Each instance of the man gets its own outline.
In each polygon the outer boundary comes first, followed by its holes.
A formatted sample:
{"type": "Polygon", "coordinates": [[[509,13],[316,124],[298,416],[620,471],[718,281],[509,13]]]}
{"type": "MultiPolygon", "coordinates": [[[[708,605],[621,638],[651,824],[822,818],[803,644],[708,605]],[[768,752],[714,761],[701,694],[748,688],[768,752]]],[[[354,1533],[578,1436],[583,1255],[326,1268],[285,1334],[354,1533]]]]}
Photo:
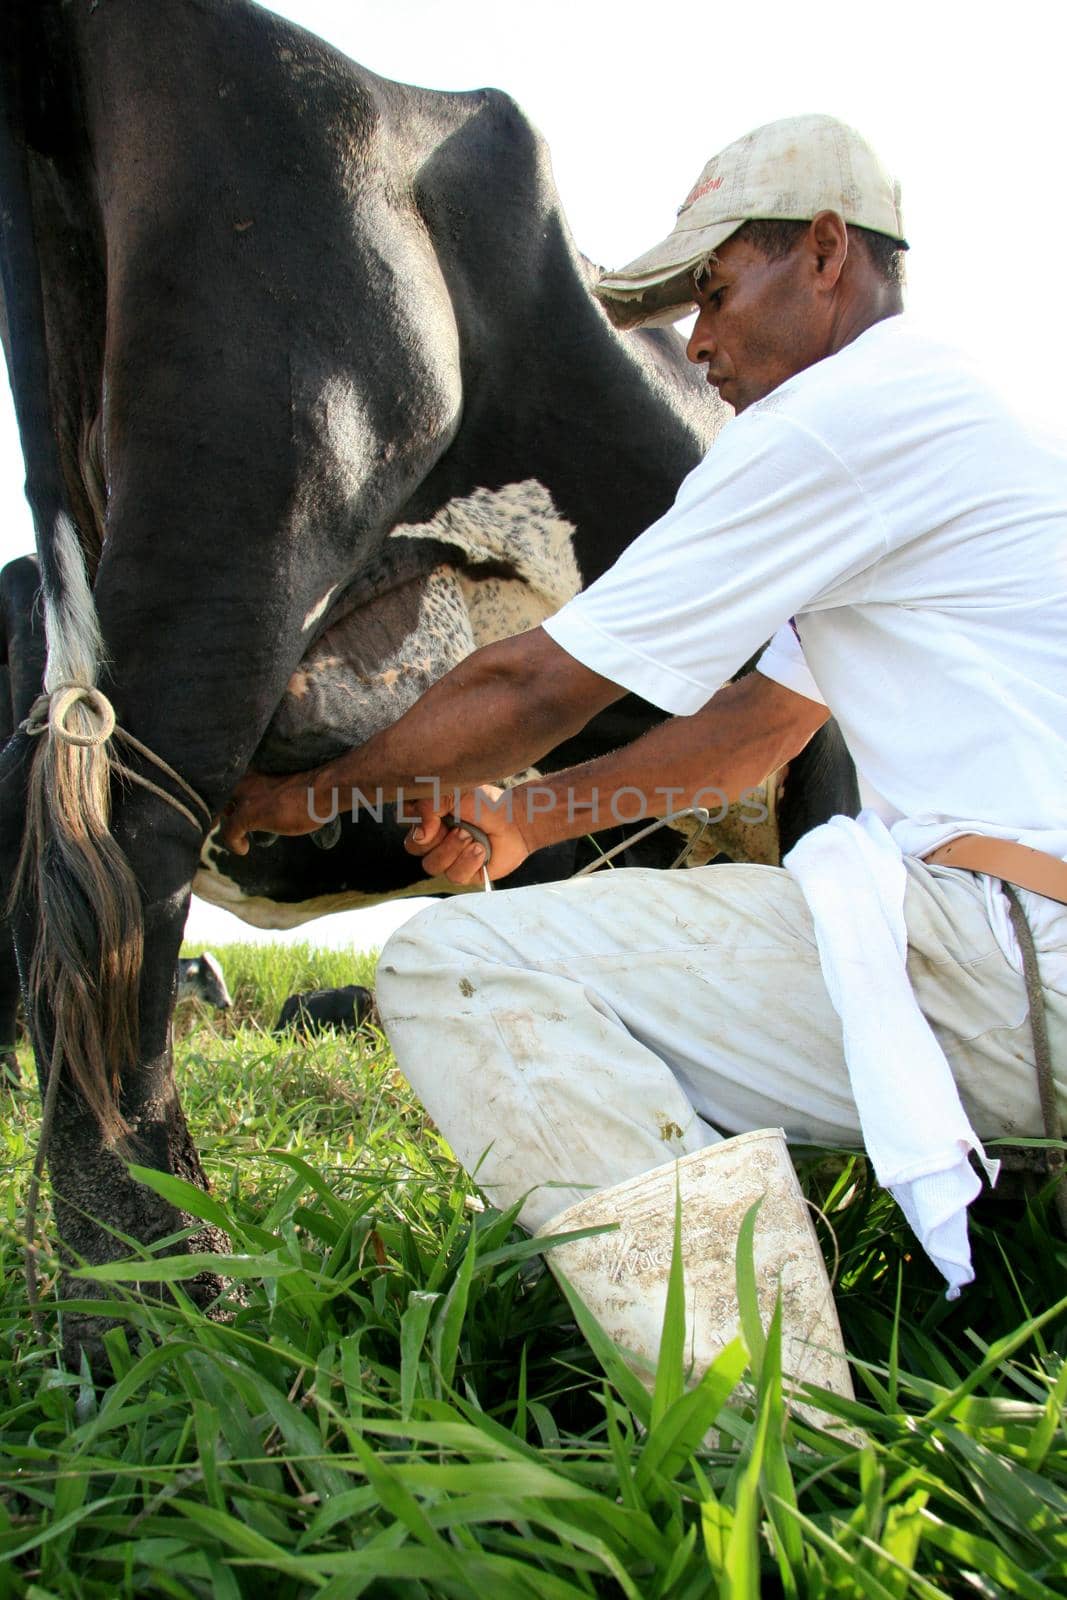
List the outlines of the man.
{"type": "MultiPolygon", "coordinates": [[[[808,836],[786,870],[738,865],[667,874],[629,872],[441,904],[394,934],[379,965],[379,1005],[400,1063],[463,1162],[500,1205],[524,1196],[523,1221],[544,1229],[565,1206],[743,1131],[781,1122],[793,1140],[866,1146],[954,1287],[969,1278],[964,1235],[955,1221],[977,1186],[965,1158],[981,1137],[1044,1133],[1022,958],[999,877],[1018,883],[1036,946],[1060,1102],[1067,1051],[1067,818],[1067,460],[1037,440],[958,355],[913,330],[901,315],[903,230],[897,190],[858,133],[815,115],[759,128],[709,162],[666,241],[598,287],[607,310],[624,327],[698,311],[688,353],[737,413],[665,515],[598,581],[539,629],[476,652],[391,728],[316,774],[244,783],[223,834],[238,850],[248,828],[307,832],[335,790],[401,785],[435,772],[491,842],[490,876],[505,878],[531,850],[632,814],[678,811],[711,785],[735,799],[795,756],[833,709],[877,814],[808,836]],[[628,689],[662,707],[672,718],[616,754],[513,791],[508,809],[492,810],[470,786],[529,765],[628,689]],[[960,867],[920,860],[961,836],[980,836],[960,867]],[[728,680],[769,637],[755,673],[728,680]],[[1009,841],[986,875],[981,845],[1009,841]],[[909,1071],[920,1100],[905,1103],[909,1071]]],[[[485,855],[474,834],[451,824],[449,795],[427,803],[409,846],[459,884],[477,881],[485,855]]]]}

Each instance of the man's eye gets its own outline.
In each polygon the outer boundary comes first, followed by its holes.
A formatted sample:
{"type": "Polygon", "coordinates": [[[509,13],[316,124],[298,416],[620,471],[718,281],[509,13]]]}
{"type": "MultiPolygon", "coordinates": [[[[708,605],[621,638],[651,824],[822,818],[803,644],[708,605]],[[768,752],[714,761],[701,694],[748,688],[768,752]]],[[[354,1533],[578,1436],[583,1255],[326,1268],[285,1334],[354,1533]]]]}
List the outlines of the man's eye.
{"type": "Polygon", "coordinates": [[[693,274],[693,283],[697,298],[701,301],[703,306],[711,305],[717,308],[721,303],[725,290],[725,285],[714,291],[709,288],[713,279],[709,267],[705,265],[695,270],[693,274]]]}

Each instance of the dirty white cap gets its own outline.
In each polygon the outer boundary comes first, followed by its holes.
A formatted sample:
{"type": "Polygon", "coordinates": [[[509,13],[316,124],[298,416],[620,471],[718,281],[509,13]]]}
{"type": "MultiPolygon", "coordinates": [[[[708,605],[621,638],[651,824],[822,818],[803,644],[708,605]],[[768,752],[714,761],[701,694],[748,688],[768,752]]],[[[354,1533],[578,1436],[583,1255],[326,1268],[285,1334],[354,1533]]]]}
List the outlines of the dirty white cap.
{"type": "Polygon", "coordinates": [[[834,210],[849,224],[884,234],[905,244],[899,184],[889,175],[871,146],[852,127],[824,114],[808,114],[767,124],[742,137],[710,160],[678,212],[678,219],[668,238],[626,266],[602,276],[594,291],[617,326],[624,328],[675,321],[693,308],[692,272],[749,219],[809,220],[822,210],[834,210]]]}

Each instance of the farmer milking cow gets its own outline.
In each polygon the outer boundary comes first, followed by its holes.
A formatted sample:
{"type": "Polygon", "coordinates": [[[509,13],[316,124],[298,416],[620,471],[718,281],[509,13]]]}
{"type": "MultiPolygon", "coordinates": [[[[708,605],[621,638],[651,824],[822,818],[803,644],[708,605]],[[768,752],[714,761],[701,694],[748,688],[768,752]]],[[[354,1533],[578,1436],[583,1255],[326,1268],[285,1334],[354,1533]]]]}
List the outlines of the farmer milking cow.
{"type": "MultiPolygon", "coordinates": [[[[503,93],[440,94],[383,80],[283,19],[242,0],[19,1],[7,7],[0,70],[0,330],[12,380],[39,551],[49,653],[42,701],[21,700],[0,768],[0,877],[18,881],[12,920],[40,1070],[56,1093],[46,1143],[58,1225],[70,1256],[95,1264],[175,1234],[190,1252],[224,1249],[222,1237],[133,1181],[114,1141],[146,1165],[204,1182],[173,1078],[169,1040],[175,969],[192,884],[274,926],[425,882],[395,817],[346,819],[333,849],[295,838],[237,859],[205,836],[243,771],[300,771],[372,738],[478,644],[532,626],[607,568],[630,539],[662,513],[726,415],[664,330],[619,336],[589,291],[596,273],[571,242],[542,141],[503,93]]],[[[557,762],[603,753],[661,715],[632,696],[595,721],[557,762]]],[[[809,809],[804,755],[785,781],[786,834],[809,809]]],[[[95,1331],[72,1313],[63,1324],[68,1347],[95,1331]]],[[[210,1272],[193,1292],[209,1300],[221,1285],[210,1272]]],[[[558,718],[544,744],[559,745],[568,719],[558,718]]]]}
{"type": "MultiPolygon", "coordinates": [[[[607,1220],[597,1191],[613,1191],[607,1213],[626,1228],[652,1209],[668,1245],[677,1182],[691,1169],[713,1186],[715,1141],[781,1123],[792,1140],[866,1147],[953,1291],[970,1279],[965,1210],[980,1184],[969,1159],[990,1136],[1059,1134],[1067,1049],[1067,463],[956,355],[902,316],[903,225],[897,190],[865,141],[836,120],[811,115],[757,129],[709,162],[664,242],[598,286],[600,299],[623,328],[698,311],[687,353],[737,413],[663,515],[589,588],[536,629],[478,652],[438,683],[392,727],[323,768],[285,780],[245,779],[225,827],[235,849],[249,829],[305,832],[335,797],[437,775],[446,793],[425,798],[408,846],[431,871],[471,885],[483,870],[504,881],[532,850],[598,826],[617,795],[653,814],[689,804],[710,781],[734,798],[801,751],[833,710],[868,790],[869,809],[810,832],[781,868],[735,865],[656,875],[641,871],[451,901],[421,914],[391,938],[381,958],[377,1000],[399,1062],[461,1160],[500,1206],[523,1199],[522,1219],[534,1231],[607,1220]],[[671,719],[615,753],[512,790],[506,805],[479,784],[496,772],[520,769],[630,690],[661,707],[671,719]],[[728,681],[767,638],[755,673],[728,681]]],[[[653,1355],[642,1321],[645,1281],[613,1275],[612,1328],[624,1344],[653,1355]]],[[[682,1218],[685,1265],[699,1285],[707,1243],[682,1218]]],[[[715,1349],[710,1327],[690,1329],[698,1364],[715,1349]]],[[[578,1290],[592,1287],[568,1257],[578,1290]]]]}

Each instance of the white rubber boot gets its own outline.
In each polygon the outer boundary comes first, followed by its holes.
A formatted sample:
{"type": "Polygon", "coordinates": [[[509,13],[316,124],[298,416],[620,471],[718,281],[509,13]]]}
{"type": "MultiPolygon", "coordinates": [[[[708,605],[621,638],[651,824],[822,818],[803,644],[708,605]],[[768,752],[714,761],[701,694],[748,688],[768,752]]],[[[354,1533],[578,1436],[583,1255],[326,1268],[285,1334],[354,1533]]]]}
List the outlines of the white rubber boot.
{"type": "MultiPolygon", "coordinates": [[[[695,1382],[739,1329],[735,1256],[738,1233],[748,1209],[762,1197],[754,1234],[757,1297],[764,1326],[770,1321],[780,1283],[782,1296],[782,1368],[792,1380],[813,1382],[851,1399],[854,1395],[831,1289],[810,1216],[780,1128],[753,1131],[707,1147],[583,1200],[556,1216],[541,1231],[542,1236],[617,1222],[617,1231],[561,1245],[546,1252],[545,1260],[561,1270],[617,1345],[656,1368],[672,1253],[676,1189],[680,1194],[686,1314],[686,1352],[695,1382]]],[[[649,1373],[634,1362],[634,1371],[648,1384],[649,1373]]],[[[828,1420],[810,1407],[802,1407],[813,1420],[828,1420]]]]}

